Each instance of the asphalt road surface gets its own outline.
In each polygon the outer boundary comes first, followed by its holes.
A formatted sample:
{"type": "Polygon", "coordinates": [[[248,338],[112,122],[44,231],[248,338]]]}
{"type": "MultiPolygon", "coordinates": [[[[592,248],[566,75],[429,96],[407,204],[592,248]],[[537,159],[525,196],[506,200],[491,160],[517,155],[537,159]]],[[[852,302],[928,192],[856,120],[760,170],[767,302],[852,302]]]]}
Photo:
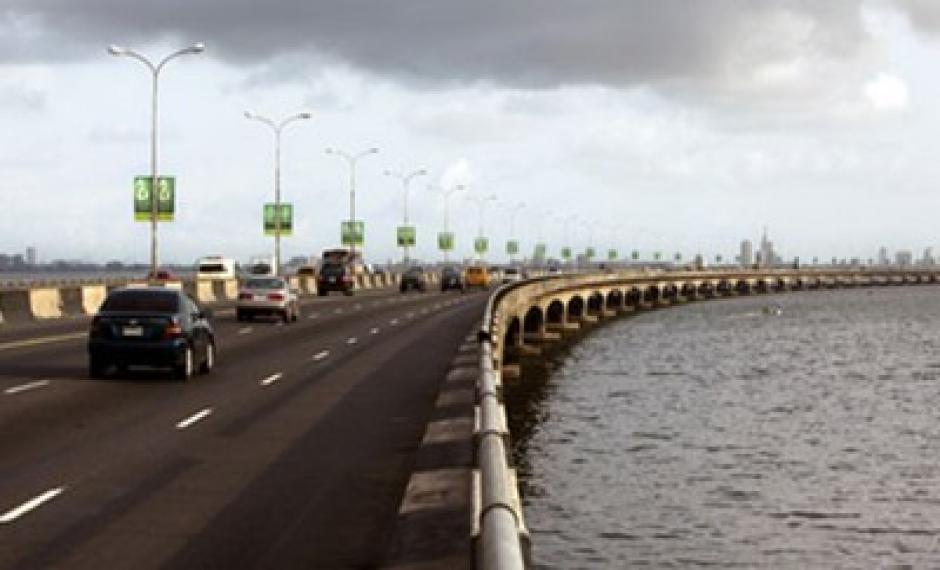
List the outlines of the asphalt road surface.
{"type": "Polygon", "coordinates": [[[137,370],[100,380],[88,379],[85,337],[88,319],[71,319],[0,330],[0,568],[134,569],[243,568],[369,568],[381,565],[409,474],[441,381],[462,339],[482,316],[485,294],[403,294],[387,290],[365,292],[356,296],[306,300],[300,322],[282,325],[274,320],[239,324],[230,308],[217,310],[215,322],[219,355],[215,371],[182,384],[162,372],[137,370]]]}

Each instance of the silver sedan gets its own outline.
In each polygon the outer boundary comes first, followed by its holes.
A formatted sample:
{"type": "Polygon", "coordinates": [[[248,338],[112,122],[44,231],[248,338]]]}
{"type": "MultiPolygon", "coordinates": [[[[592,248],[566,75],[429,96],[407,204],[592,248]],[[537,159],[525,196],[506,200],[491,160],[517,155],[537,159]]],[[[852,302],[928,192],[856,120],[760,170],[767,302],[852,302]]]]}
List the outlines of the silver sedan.
{"type": "Polygon", "coordinates": [[[299,318],[300,312],[299,294],[291,288],[287,280],[279,277],[263,276],[256,277],[250,277],[243,281],[240,287],[236,308],[236,316],[238,321],[248,320],[256,315],[268,315],[279,316],[285,323],[295,321],[299,318]]]}

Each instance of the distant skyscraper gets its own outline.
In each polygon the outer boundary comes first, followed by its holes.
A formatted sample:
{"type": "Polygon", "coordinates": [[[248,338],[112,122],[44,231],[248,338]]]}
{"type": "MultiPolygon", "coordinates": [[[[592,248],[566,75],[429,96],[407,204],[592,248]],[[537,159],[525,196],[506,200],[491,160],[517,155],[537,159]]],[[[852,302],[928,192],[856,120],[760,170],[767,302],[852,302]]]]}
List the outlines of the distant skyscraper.
{"type": "Polygon", "coordinates": [[[932,265],[936,262],[933,254],[933,247],[927,247],[924,251],[922,261],[923,265],[932,265]]]}
{"type": "Polygon", "coordinates": [[[741,245],[740,262],[742,266],[747,267],[751,266],[753,263],[753,243],[749,240],[742,240],[741,245]]]}
{"type": "Polygon", "coordinates": [[[878,265],[890,265],[891,261],[890,260],[889,253],[887,247],[882,246],[879,250],[878,255],[878,265]]]}
{"type": "Polygon", "coordinates": [[[911,251],[907,250],[901,250],[896,253],[896,261],[897,265],[903,266],[907,266],[912,265],[913,261],[913,255],[911,251]]]}
{"type": "Polygon", "coordinates": [[[31,246],[32,247],[27,247],[26,252],[25,260],[27,265],[34,266],[37,264],[37,253],[36,248],[31,246]]]}
{"type": "Polygon", "coordinates": [[[760,244],[760,264],[763,266],[771,266],[777,261],[775,253],[773,249],[773,243],[769,240],[766,227],[765,225],[760,244]]]}

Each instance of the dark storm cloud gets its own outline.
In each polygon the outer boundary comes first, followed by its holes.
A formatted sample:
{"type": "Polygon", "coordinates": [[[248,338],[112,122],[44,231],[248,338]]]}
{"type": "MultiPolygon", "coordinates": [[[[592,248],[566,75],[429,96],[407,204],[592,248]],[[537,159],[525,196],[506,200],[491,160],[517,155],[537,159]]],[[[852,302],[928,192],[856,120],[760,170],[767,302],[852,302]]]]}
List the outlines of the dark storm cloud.
{"type": "Polygon", "coordinates": [[[49,47],[63,41],[90,49],[112,42],[131,44],[166,38],[207,42],[214,56],[236,63],[263,63],[279,56],[305,54],[404,79],[436,83],[484,81],[523,86],[551,86],[576,83],[626,85],[668,79],[708,79],[727,73],[730,61],[739,69],[807,54],[849,58],[867,38],[860,23],[859,0],[330,0],[161,0],[8,0],[0,13],[0,60],[45,59],[86,52],[81,49],[55,50],[49,47]],[[798,38],[775,33],[795,28],[806,31],[798,38]]]}

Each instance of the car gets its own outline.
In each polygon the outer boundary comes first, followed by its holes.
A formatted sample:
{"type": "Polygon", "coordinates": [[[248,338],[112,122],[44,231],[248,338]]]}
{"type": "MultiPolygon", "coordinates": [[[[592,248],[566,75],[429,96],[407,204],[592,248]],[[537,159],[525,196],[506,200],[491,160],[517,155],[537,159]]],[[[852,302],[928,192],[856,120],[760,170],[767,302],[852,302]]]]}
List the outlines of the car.
{"type": "Polygon", "coordinates": [[[464,281],[466,288],[475,287],[485,289],[489,287],[490,279],[488,271],[485,266],[472,266],[465,269],[464,281]]]}
{"type": "Polygon", "coordinates": [[[355,283],[354,272],[351,266],[342,262],[325,262],[321,265],[317,280],[317,292],[319,296],[325,296],[331,291],[339,291],[348,296],[353,294],[355,283]]]}
{"type": "Polygon", "coordinates": [[[177,277],[173,273],[168,270],[162,269],[157,270],[148,272],[147,277],[147,281],[154,281],[158,282],[163,281],[170,281],[177,280],[177,277]]]}
{"type": "Polygon", "coordinates": [[[442,268],[440,282],[442,292],[452,289],[458,289],[462,292],[465,291],[465,285],[460,271],[455,266],[446,266],[442,268]]]}
{"type": "Polygon", "coordinates": [[[522,281],[523,277],[522,272],[518,268],[514,267],[508,267],[503,270],[502,279],[502,283],[506,283],[522,281]]]}
{"type": "Polygon", "coordinates": [[[215,365],[217,356],[214,330],[210,323],[211,311],[202,308],[183,291],[165,287],[150,286],[144,287],[115,289],[109,293],[91,322],[87,345],[89,376],[100,379],[115,365],[121,372],[131,366],[170,367],[175,378],[186,381],[196,372],[209,373],[215,365]]]}
{"type": "Polygon", "coordinates": [[[311,265],[303,265],[297,268],[296,275],[299,277],[316,277],[316,268],[311,265]]]}
{"type": "Polygon", "coordinates": [[[423,292],[427,289],[427,280],[425,272],[423,268],[419,266],[413,266],[408,268],[402,276],[399,287],[401,292],[404,293],[410,290],[417,290],[423,292]]]}
{"type": "Polygon", "coordinates": [[[196,276],[197,280],[227,280],[236,278],[236,268],[234,260],[218,255],[212,255],[201,258],[196,265],[196,276]]]}
{"type": "Polygon", "coordinates": [[[300,313],[299,293],[291,288],[289,283],[284,277],[254,276],[246,279],[241,283],[236,306],[236,319],[240,321],[247,320],[257,315],[270,315],[279,316],[285,323],[298,321],[300,313]]]}

